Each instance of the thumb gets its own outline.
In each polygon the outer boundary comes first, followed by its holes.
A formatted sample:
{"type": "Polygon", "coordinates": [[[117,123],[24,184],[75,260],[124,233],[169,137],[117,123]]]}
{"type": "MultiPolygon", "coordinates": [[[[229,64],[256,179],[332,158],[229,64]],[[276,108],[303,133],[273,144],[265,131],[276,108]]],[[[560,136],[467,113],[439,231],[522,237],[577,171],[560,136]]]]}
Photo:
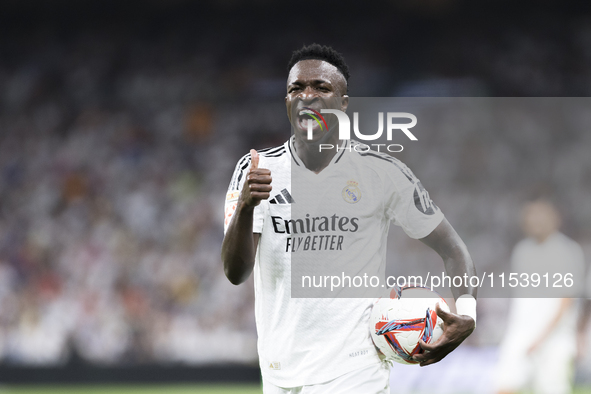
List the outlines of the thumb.
{"type": "Polygon", "coordinates": [[[257,151],[253,149],[250,150],[251,158],[251,165],[250,169],[256,169],[258,168],[259,160],[259,156],[257,151]]]}
{"type": "Polygon", "coordinates": [[[451,317],[451,314],[445,310],[441,307],[439,301],[436,305],[436,312],[439,317],[441,317],[444,322],[449,318],[451,317]]]}

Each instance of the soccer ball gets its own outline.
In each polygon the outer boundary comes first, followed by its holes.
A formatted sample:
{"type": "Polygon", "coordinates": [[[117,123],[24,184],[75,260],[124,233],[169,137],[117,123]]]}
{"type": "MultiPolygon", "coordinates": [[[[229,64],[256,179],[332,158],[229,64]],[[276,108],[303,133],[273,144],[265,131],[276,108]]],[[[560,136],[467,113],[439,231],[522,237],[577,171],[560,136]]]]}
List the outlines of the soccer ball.
{"type": "Polygon", "coordinates": [[[388,298],[381,298],[374,304],[370,319],[370,332],[374,343],[385,356],[387,361],[394,361],[406,365],[419,364],[413,360],[412,356],[423,353],[423,349],[419,346],[419,338],[428,343],[433,343],[437,341],[443,332],[443,321],[436,313],[435,307],[438,302],[444,311],[449,311],[448,303],[436,293],[426,288],[420,287],[393,288],[388,298]]]}

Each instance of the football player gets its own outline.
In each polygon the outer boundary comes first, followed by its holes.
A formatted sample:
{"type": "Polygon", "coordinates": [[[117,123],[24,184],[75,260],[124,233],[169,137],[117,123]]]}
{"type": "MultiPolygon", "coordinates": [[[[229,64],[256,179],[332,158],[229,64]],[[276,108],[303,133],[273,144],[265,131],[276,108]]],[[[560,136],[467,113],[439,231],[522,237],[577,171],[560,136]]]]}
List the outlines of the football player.
{"type": "MultiPolygon", "coordinates": [[[[310,124],[310,113],[315,114],[325,107],[346,111],[349,70],[341,54],[329,47],[312,44],[294,52],[288,66],[289,71],[285,103],[293,134],[283,145],[259,151],[252,150],[238,161],[226,197],[225,220],[225,236],[222,247],[222,259],[226,275],[233,284],[242,284],[254,271],[255,291],[255,312],[258,335],[258,346],[264,393],[389,393],[389,365],[383,362],[369,335],[368,324],[372,301],[365,298],[291,298],[291,264],[305,254],[305,261],[336,265],[343,259],[354,260],[367,265],[385,265],[386,238],[390,221],[401,227],[411,238],[419,239],[442,257],[448,276],[475,276],[475,268],[464,243],[408,167],[388,154],[371,151],[354,140],[339,140],[338,129],[333,117],[310,124]],[[319,150],[320,143],[335,148],[319,150]]],[[[420,343],[425,352],[414,357],[423,366],[438,362],[459,345],[475,329],[476,311],[476,289],[469,287],[453,288],[458,314],[436,311],[445,322],[444,334],[436,344],[420,343]]]]}

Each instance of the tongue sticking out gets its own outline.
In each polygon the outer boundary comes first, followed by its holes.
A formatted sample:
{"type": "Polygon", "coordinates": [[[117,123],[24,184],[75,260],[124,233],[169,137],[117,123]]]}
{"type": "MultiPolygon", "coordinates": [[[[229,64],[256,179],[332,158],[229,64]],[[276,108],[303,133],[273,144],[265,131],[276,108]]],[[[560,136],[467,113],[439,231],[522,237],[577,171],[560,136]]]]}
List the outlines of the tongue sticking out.
{"type": "Polygon", "coordinates": [[[308,141],[313,139],[313,134],[319,131],[320,131],[320,127],[316,121],[315,120],[308,117],[301,117],[298,122],[301,129],[307,131],[307,137],[308,141]]]}
{"type": "Polygon", "coordinates": [[[309,110],[302,110],[298,115],[298,124],[301,130],[307,130],[307,137],[309,140],[313,139],[313,133],[320,131],[322,127],[317,120],[314,119],[314,114],[309,110]]]}

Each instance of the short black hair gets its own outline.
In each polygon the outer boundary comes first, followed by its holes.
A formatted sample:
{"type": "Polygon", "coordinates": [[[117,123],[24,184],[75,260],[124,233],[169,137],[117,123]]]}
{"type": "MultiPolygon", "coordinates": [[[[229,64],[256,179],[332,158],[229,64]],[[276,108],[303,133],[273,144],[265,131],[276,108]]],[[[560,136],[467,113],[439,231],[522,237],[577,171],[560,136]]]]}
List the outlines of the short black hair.
{"type": "Polygon", "coordinates": [[[310,45],[305,45],[300,49],[294,51],[288,64],[288,72],[292,69],[295,64],[303,60],[313,59],[325,61],[331,64],[337,68],[345,78],[347,85],[350,76],[349,69],[344,59],[343,55],[338,52],[329,46],[325,46],[314,43],[310,45]]]}

